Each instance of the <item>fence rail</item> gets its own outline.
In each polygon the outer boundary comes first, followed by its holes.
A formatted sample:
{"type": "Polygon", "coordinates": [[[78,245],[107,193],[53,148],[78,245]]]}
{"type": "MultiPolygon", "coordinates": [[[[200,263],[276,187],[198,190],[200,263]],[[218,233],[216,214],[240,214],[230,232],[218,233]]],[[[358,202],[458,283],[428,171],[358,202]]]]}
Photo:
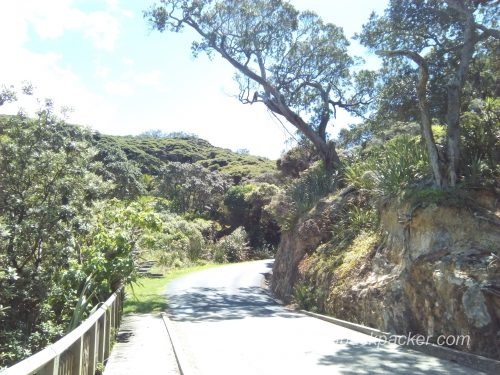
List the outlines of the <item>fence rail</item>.
{"type": "Polygon", "coordinates": [[[82,324],[53,344],[7,369],[0,371],[0,375],[92,375],[99,374],[99,368],[109,356],[111,348],[112,338],[119,326],[121,318],[124,290],[122,286],[88,318],[82,324]]]}

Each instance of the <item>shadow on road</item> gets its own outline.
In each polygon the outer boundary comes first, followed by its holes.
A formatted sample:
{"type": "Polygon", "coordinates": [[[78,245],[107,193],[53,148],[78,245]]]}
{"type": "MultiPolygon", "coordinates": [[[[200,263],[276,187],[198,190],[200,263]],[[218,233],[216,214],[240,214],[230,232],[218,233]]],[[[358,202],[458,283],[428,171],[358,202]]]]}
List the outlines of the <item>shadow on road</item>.
{"type": "Polygon", "coordinates": [[[250,287],[238,288],[232,291],[224,288],[218,288],[198,287],[181,294],[168,295],[168,310],[172,321],[181,321],[200,322],[238,319],[242,319],[248,317],[266,317],[277,316],[285,318],[301,318],[302,315],[286,310],[265,294],[262,288],[258,287],[250,287]]]}
{"type": "MultiPolygon", "coordinates": [[[[401,346],[389,349],[379,344],[371,342],[371,345],[365,344],[348,344],[333,355],[326,355],[320,358],[318,365],[329,366],[333,366],[337,369],[342,368],[342,374],[346,375],[373,374],[398,374],[429,375],[450,374],[450,368],[443,366],[429,363],[429,359],[422,356],[410,349],[401,346]]],[[[453,374],[470,374],[470,369],[458,367],[453,367],[453,374]]]]}

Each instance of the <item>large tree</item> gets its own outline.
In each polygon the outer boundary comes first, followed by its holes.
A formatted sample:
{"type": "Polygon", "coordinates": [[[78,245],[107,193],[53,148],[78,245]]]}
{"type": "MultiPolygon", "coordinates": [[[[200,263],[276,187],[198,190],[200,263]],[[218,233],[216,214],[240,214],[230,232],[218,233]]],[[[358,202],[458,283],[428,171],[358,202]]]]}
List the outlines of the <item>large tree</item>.
{"type": "Polygon", "coordinates": [[[179,32],[184,26],[192,27],[201,37],[201,42],[193,42],[193,52],[217,53],[237,70],[237,77],[240,87],[239,100],[244,103],[262,102],[272,112],[283,117],[314,145],[329,170],[339,169],[341,163],[333,143],[329,141],[327,128],[336,114],[337,109],[342,108],[354,114],[361,114],[368,103],[368,95],[371,88],[371,75],[367,72],[359,72],[353,76],[350,71],[355,61],[347,53],[348,42],[341,28],[322,21],[320,17],[311,12],[298,12],[288,2],[281,0],[162,0],[160,4],[144,12],[154,30],[179,32]]]}
{"type": "Polygon", "coordinates": [[[85,130],[69,126],[54,116],[50,103],[42,109],[32,119],[21,113],[15,116],[0,117],[0,306],[8,307],[0,320],[0,367],[29,353],[30,349],[37,350],[60,333],[56,323],[56,317],[49,300],[51,292],[57,284],[56,278],[68,270],[70,261],[78,256],[78,236],[86,231],[91,219],[91,206],[93,198],[102,194],[104,185],[91,169],[93,152],[88,143],[89,135],[85,130]]]}
{"type": "Polygon", "coordinates": [[[362,43],[371,48],[386,59],[401,57],[408,59],[417,66],[418,74],[416,94],[421,120],[422,134],[426,144],[436,184],[440,186],[455,185],[458,179],[460,155],[460,115],[463,109],[462,102],[464,87],[470,67],[477,53],[488,39],[499,39],[500,33],[496,26],[495,17],[498,13],[498,1],[458,0],[437,1],[433,0],[392,0],[383,16],[372,15],[369,21],[364,27],[360,39],[362,43]],[[441,92],[447,100],[437,102],[442,108],[447,127],[446,152],[441,156],[438,151],[431,128],[432,115],[429,85],[433,85],[431,93],[441,92]]]}

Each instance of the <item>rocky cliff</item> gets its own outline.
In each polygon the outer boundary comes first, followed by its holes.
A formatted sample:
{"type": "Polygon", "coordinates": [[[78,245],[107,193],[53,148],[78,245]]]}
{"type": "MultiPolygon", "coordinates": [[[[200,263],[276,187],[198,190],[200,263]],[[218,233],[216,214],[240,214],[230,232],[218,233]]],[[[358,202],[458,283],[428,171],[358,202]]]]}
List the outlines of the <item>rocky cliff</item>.
{"type": "Polygon", "coordinates": [[[322,201],[290,231],[282,234],[282,241],[276,257],[271,286],[275,293],[286,301],[292,300],[297,290],[306,291],[315,304],[311,307],[335,317],[397,334],[420,333],[435,342],[440,337],[462,337],[462,340],[449,340],[448,345],[456,348],[500,360],[500,212],[497,195],[493,192],[480,192],[455,194],[452,199],[441,199],[437,202],[431,199],[414,199],[405,202],[378,204],[379,221],[376,230],[357,232],[340,251],[338,231],[347,230],[338,227],[341,217],[352,207],[352,202],[363,201],[360,192],[348,190],[337,196],[322,201]]]}

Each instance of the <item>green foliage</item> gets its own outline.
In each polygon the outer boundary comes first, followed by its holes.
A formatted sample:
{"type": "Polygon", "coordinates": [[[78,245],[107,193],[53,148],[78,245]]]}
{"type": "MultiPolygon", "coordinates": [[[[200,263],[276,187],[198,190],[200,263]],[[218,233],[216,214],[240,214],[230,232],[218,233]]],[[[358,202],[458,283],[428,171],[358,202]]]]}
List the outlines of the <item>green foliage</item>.
{"type": "Polygon", "coordinates": [[[294,286],[293,291],[293,302],[298,305],[299,308],[309,311],[318,313],[323,312],[323,306],[328,296],[328,289],[321,286],[313,285],[304,280],[299,282],[294,286]]]}
{"type": "Polygon", "coordinates": [[[348,221],[349,221],[347,225],[350,231],[358,233],[366,229],[375,230],[377,226],[378,222],[377,211],[374,207],[370,206],[360,206],[359,203],[348,206],[348,221]]]}
{"type": "Polygon", "coordinates": [[[224,217],[227,224],[232,228],[243,226],[248,234],[249,238],[249,243],[253,253],[263,250],[267,251],[276,247],[278,244],[280,236],[280,231],[278,225],[267,208],[273,197],[277,194],[279,190],[275,185],[266,183],[258,183],[254,184],[236,185],[228,190],[224,199],[225,213],[224,217]]]}
{"type": "Polygon", "coordinates": [[[316,289],[306,283],[298,283],[294,286],[293,293],[293,299],[296,304],[302,309],[315,312],[317,309],[318,303],[318,299],[316,295],[316,289]]]}
{"type": "Polygon", "coordinates": [[[287,176],[290,176],[295,178],[299,177],[300,173],[310,167],[312,163],[318,160],[316,153],[310,144],[307,143],[293,148],[284,154],[278,159],[277,163],[277,167],[280,172],[287,176]]]}
{"type": "Polygon", "coordinates": [[[427,204],[441,204],[445,202],[449,202],[457,199],[457,196],[451,192],[440,189],[433,187],[429,187],[425,188],[421,188],[410,190],[406,192],[405,197],[409,202],[413,202],[416,204],[423,202],[427,204]]]}
{"type": "Polygon", "coordinates": [[[444,145],[446,141],[446,126],[442,125],[432,125],[432,130],[433,134],[436,144],[440,145],[444,145]]]}
{"type": "Polygon", "coordinates": [[[101,163],[96,171],[104,180],[113,183],[113,187],[109,194],[110,197],[115,197],[121,199],[132,199],[146,193],[146,182],[143,177],[138,164],[134,161],[128,159],[124,151],[114,144],[97,143],[97,147],[100,148],[98,153],[95,158],[96,161],[100,161],[101,163]]]}
{"type": "Polygon", "coordinates": [[[430,173],[427,155],[423,147],[419,142],[418,137],[414,137],[404,135],[393,138],[379,147],[373,148],[370,154],[360,157],[353,157],[350,163],[346,165],[344,175],[347,182],[358,188],[376,191],[378,194],[386,196],[394,196],[411,186],[425,179],[430,173]]]}
{"type": "Polygon", "coordinates": [[[308,211],[322,198],[326,196],[337,188],[337,184],[336,175],[326,170],[324,166],[321,162],[317,162],[302,173],[298,179],[294,181],[289,189],[289,193],[291,198],[295,204],[297,212],[300,215],[308,211]]]}
{"type": "MultiPolygon", "coordinates": [[[[430,71],[430,79],[428,92],[431,116],[444,123],[446,119],[447,101],[447,86],[456,72],[457,64],[464,40],[464,17],[446,2],[420,1],[419,3],[397,0],[389,3],[384,13],[380,15],[373,14],[363,27],[363,32],[357,36],[362,44],[375,51],[383,50],[388,51],[401,50],[410,51],[421,54],[426,60],[430,71]],[[426,52],[430,45],[434,46],[431,54],[426,52]]],[[[378,107],[377,116],[379,121],[386,119],[404,121],[418,121],[420,117],[416,103],[415,84],[417,79],[416,66],[405,59],[384,58],[380,81],[379,94],[376,98],[378,107]]],[[[492,96],[496,89],[494,85],[498,71],[494,61],[498,55],[498,39],[495,46],[494,38],[481,37],[474,40],[475,57],[472,62],[474,74],[470,75],[464,91],[463,102],[465,109],[469,100],[480,93],[481,97],[492,96]]],[[[476,22],[486,28],[496,28],[495,11],[496,4],[490,2],[472,2],[464,6],[464,11],[476,22]]]]}
{"type": "Polygon", "coordinates": [[[92,159],[96,151],[88,145],[88,133],[78,128],[69,127],[52,114],[52,107],[48,105],[40,110],[34,120],[22,114],[2,119],[0,134],[0,269],[5,270],[7,278],[0,281],[0,305],[8,307],[1,316],[0,349],[5,355],[0,366],[19,359],[26,353],[38,350],[60,334],[65,316],[54,315],[55,306],[50,303],[50,297],[61,274],[68,268],[70,259],[78,257],[78,238],[85,233],[91,222],[92,201],[106,193],[107,187],[94,173],[92,159]]]}
{"type": "Polygon", "coordinates": [[[332,193],[338,188],[340,180],[337,173],[333,173],[326,170],[322,162],[316,162],[310,167],[301,173],[299,178],[291,181],[285,189],[277,190],[272,199],[266,208],[272,215],[282,230],[288,230],[292,229],[300,217],[309,211],[320,199],[325,197],[332,193]]]}
{"type": "MultiPolygon", "coordinates": [[[[498,53],[500,45],[497,24],[498,5],[493,2],[422,1],[417,4],[401,0],[390,1],[383,15],[372,14],[368,23],[363,26],[363,31],[358,37],[363,44],[385,58],[381,72],[380,91],[377,116],[380,123],[389,118],[406,121],[420,120],[434,176],[434,183],[440,187],[456,186],[464,169],[460,159],[461,148],[460,139],[462,125],[460,118],[463,110],[477,98],[493,97],[499,95],[493,83],[498,80],[498,53]],[[438,156],[435,142],[429,134],[429,126],[432,117],[447,125],[445,155],[438,156]]],[[[474,155],[468,159],[473,179],[482,167],[482,157],[474,155]]]]}
{"type": "Polygon", "coordinates": [[[215,243],[211,251],[212,260],[218,263],[227,263],[240,262],[249,259],[249,254],[248,237],[246,232],[243,227],[239,227],[230,234],[221,238],[220,240],[215,243]]]}
{"type": "MultiPolygon", "coordinates": [[[[0,116],[0,346],[0,367],[6,366],[42,348],[79,323],[122,282],[132,283],[137,280],[136,265],[143,260],[155,260],[159,266],[171,269],[207,261],[234,262],[272,253],[279,240],[279,230],[292,230],[297,221],[325,196],[332,200],[332,237],[304,260],[309,264],[293,295],[303,308],[323,310],[325,301],[342,287],[341,279],[359,270],[379,242],[376,197],[393,197],[404,191],[417,200],[440,202],[448,197],[442,191],[428,187],[429,163],[420,141],[419,112],[415,102],[415,67],[407,62],[387,60],[381,70],[374,118],[341,133],[339,143],[345,150],[346,163],[342,179],[358,189],[344,196],[333,196],[340,179],[317,161],[336,154],[326,141],[330,116],[339,105],[356,114],[365,111],[373,87],[373,73],[364,72],[354,75],[349,72],[354,62],[346,53],[347,41],[339,28],[324,23],[310,12],[299,13],[284,1],[243,1],[235,8],[232,1],[184,2],[195,7],[176,8],[181,2],[167,0],[147,14],[156,28],[178,30],[179,23],[170,24],[176,12],[185,12],[182,21],[200,25],[202,41],[193,45],[194,52],[219,52],[231,62],[244,67],[237,76],[241,88],[240,101],[262,101],[273,113],[290,114],[286,119],[296,126],[298,117],[315,148],[303,147],[290,151],[279,160],[280,180],[272,161],[239,152],[218,148],[191,134],[151,131],[139,136],[116,137],[92,133],[66,124],[53,116],[50,100],[32,120],[22,113],[16,116],[0,116]],[[246,79],[262,73],[262,67],[252,62],[253,58],[266,63],[266,76],[259,81],[246,79]]],[[[435,123],[446,123],[445,92],[458,64],[455,52],[461,48],[461,24],[446,3],[423,2],[417,6],[400,0],[393,1],[384,16],[371,16],[360,41],[373,48],[402,49],[428,51],[429,34],[437,38],[437,47],[425,55],[432,79],[428,88],[431,115],[435,123]]],[[[498,185],[500,157],[500,103],[495,92],[498,79],[498,42],[482,36],[476,47],[462,97],[461,130],[461,171],[465,186],[498,185]]],[[[145,293],[137,303],[129,298],[130,311],[159,311],[165,308],[162,292],[164,279],[147,279],[136,290],[145,293]]],[[[432,126],[438,150],[447,146],[449,126],[432,126]]],[[[11,88],[1,87],[0,104],[16,100],[16,94],[11,88]]],[[[477,20],[492,26],[491,12],[484,12],[477,20]]],[[[489,10],[491,5],[474,2],[478,9],[489,10]]]]}
{"type": "Polygon", "coordinates": [[[488,184],[494,184],[500,176],[500,99],[496,98],[488,98],[484,100],[474,100],[469,111],[463,113],[461,118],[462,126],[462,136],[463,166],[466,183],[473,186],[488,184]]]}
{"type": "Polygon", "coordinates": [[[179,213],[189,213],[199,216],[204,215],[210,217],[216,212],[229,183],[227,178],[219,173],[212,172],[199,165],[186,163],[171,162],[163,169],[159,179],[158,186],[156,194],[170,200],[171,204],[171,209],[179,213]]]}
{"type": "Polygon", "coordinates": [[[68,325],[67,331],[69,332],[77,327],[82,321],[88,310],[89,305],[93,300],[95,296],[96,291],[92,289],[93,280],[93,275],[89,275],[85,281],[84,285],[79,297],[77,304],[73,308],[73,314],[70,321],[68,325]]]}
{"type": "Polygon", "coordinates": [[[247,184],[243,185],[236,185],[229,188],[225,195],[224,200],[224,205],[230,210],[231,218],[231,222],[235,223],[239,221],[243,222],[243,217],[248,209],[249,209],[250,203],[248,202],[248,198],[251,193],[257,189],[257,186],[253,184],[247,184]]]}
{"type": "Polygon", "coordinates": [[[68,326],[73,327],[88,315],[95,304],[104,300],[122,282],[132,282],[135,277],[134,253],[147,245],[146,237],[159,230],[162,224],[149,201],[124,202],[116,200],[101,201],[107,196],[112,186],[97,176],[100,166],[95,160],[96,150],[90,146],[90,135],[82,129],[70,126],[53,116],[50,106],[41,109],[34,120],[22,114],[3,118],[0,130],[0,302],[1,308],[0,319],[1,367],[14,362],[38,350],[60,337],[68,326]]]}
{"type": "Polygon", "coordinates": [[[211,239],[212,222],[203,220],[189,221],[176,214],[162,213],[163,228],[162,233],[155,236],[154,243],[150,248],[153,256],[158,262],[162,266],[173,268],[180,267],[189,264],[202,258],[211,239]]]}
{"type": "Polygon", "coordinates": [[[283,231],[291,230],[296,223],[299,218],[299,216],[295,202],[293,201],[291,197],[285,189],[280,189],[278,193],[274,196],[271,201],[266,207],[266,208],[270,213],[281,229],[283,231]]]}
{"type": "Polygon", "coordinates": [[[217,53],[237,69],[236,79],[240,87],[239,100],[244,103],[262,102],[271,111],[282,116],[315,146],[327,169],[339,166],[340,162],[333,143],[327,140],[327,127],[338,106],[356,115],[364,113],[368,107],[370,94],[373,90],[374,76],[372,72],[362,71],[350,71],[356,61],[347,53],[348,41],[341,28],[323,21],[318,15],[310,11],[298,12],[289,2],[280,0],[240,0],[237,6],[231,0],[203,1],[187,1],[166,0],[144,12],[152,28],[157,30],[178,32],[185,26],[192,28],[199,34],[202,40],[193,42],[192,49],[194,55],[217,53]]]}
{"type": "MultiPolygon", "coordinates": [[[[114,136],[94,134],[94,144],[103,154],[112,153],[117,154],[119,149],[125,154],[131,165],[140,167],[141,172],[154,176],[158,176],[164,167],[171,162],[198,164],[211,171],[215,171],[229,175],[236,181],[240,181],[255,177],[263,173],[276,170],[273,162],[265,158],[233,152],[229,150],[216,147],[194,135],[171,133],[166,135],[156,136],[143,135],[139,136],[114,136]]],[[[118,155],[119,160],[123,160],[122,156],[118,155]]]]}

